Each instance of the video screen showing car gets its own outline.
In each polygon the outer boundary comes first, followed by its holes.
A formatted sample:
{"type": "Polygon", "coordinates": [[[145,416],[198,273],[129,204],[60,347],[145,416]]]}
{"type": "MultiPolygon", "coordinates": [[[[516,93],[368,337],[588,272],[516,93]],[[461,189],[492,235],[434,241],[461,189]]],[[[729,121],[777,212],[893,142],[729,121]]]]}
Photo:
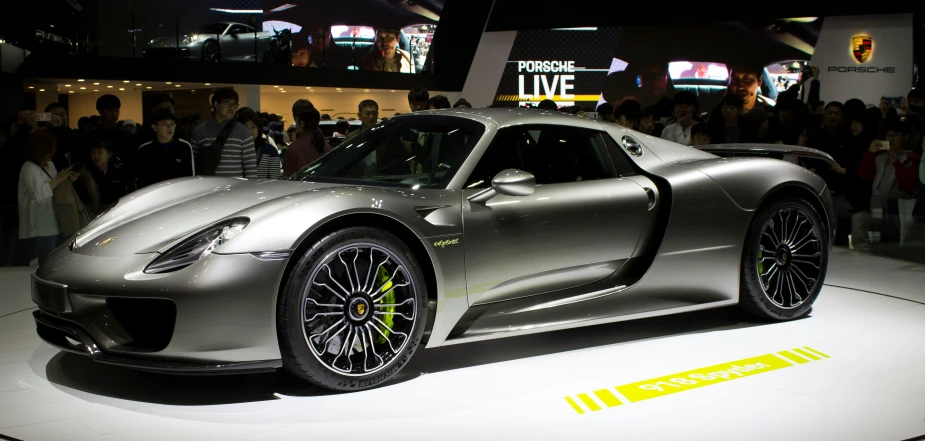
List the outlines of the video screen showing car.
{"type": "Polygon", "coordinates": [[[357,70],[413,74],[429,71],[432,57],[431,47],[445,0],[424,0],[412,2],[401,0],[355,0],[348,9],[335,2],[309,2],[296,4],[291,1],[269,0],[264,3],[264,23],[277,23],[276,30],[286,29],[273,59],[275,64],[287,64],[298,67],[357,70]]]}
{"type": "Polygon", "coordinates": [[[706,62],[677,61],[668,63],[668,69],[669,75],[672,80],[685,82],[690,81],[705,80],[728,81],[729,75],[728,69],[725,64],[720,63],[706,62]]]}
{"type": "Polygon", "coordinates": [[[778,92],[783,92],[795,84],[800,84],[802,79],[802,71],[808,63],[805,61],[797,60],[771,64],[764,68],[774,88],[778,92]]]}

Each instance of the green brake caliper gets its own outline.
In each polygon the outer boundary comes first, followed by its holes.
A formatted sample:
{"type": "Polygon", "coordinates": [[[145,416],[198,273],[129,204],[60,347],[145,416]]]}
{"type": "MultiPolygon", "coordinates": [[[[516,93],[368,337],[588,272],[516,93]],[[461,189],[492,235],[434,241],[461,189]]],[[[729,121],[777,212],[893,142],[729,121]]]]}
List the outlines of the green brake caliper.
{"type": "MultiPolygon", "coordinates": [[[[395,304],[395,293],[393,289],[393,284],[389,279],[390,277],[385,268],[379,267],[378,276],[380,283],[384,284],[380,292],[386,293],[379,302],[383,304],[395,304]]],[[[394,315],[390,314],[383,314],[381,319],[385,326],[380,326],[380,330],[382,333],[377,340],[377,343],[384,344],[390,333],[389,329],[393,327],[394,315]]],[[[382,312],[393,313],[396,311],[394,306],[383,308],[382,312]]]]}
{"type": "Polygon", "coordinates": [[[758,263],[758,267],[759,275],[760,276],[764,273],[763,262],[763,251],[759,249],[758,259],[759,259],[758,263]]]}

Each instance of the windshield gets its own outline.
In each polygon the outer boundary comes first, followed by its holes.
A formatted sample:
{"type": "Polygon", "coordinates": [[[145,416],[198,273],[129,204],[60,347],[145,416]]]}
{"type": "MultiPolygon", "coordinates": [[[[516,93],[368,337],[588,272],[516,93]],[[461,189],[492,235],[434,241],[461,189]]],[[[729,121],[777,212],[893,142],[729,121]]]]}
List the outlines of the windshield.
{"type": "Polygon", "coordinates": [[[220,34],[224,32],[227,27],[227,24],[219,23],[215,23],[208,25],[204,26],[198,30],[198,34],[220,34]]]}
{"type": "Polygon", "coordinates": [[[385,121],[341,144],[334,149],[292,176],[291,180],[333,182],[366,185],[378,185],[421,188],[445,188],[486,130],[482,124],[464,118],[424,115],[385,121]]]}

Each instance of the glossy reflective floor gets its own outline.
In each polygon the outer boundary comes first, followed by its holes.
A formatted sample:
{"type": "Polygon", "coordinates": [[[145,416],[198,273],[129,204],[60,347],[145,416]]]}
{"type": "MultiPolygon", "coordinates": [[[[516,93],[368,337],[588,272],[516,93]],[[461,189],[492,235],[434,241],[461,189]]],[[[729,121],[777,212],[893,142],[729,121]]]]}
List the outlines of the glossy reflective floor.
{"type": "Polygon", "coordinates": [[[578,439],[689,440],[905,440],[925,433],[925,266],[837,249],[832,256],[827,284],[809,319],[773,325],[743,321],[730,310],[709,311],[421,351],[393,384],[375,390],[348,394],[333,394],[307,386],[282,373],[223,377],[180,377],[151,374],[95,364],[84,357],[60,353],[41,342],[35,334],[28,291],[28,268],[0,270],[0,434],[20,440],[225,440],[388,439],[433,440],[513,439],[548,440],[578,439]],[[602,408],[593,412],[575,396],[592,391],[804,346],[824,352],[829,358],[644,401],[606,407],[598,398],[590,398],[602,408]],[[564,398],[573,397],[585,411],[580,415],[564,398]]]}

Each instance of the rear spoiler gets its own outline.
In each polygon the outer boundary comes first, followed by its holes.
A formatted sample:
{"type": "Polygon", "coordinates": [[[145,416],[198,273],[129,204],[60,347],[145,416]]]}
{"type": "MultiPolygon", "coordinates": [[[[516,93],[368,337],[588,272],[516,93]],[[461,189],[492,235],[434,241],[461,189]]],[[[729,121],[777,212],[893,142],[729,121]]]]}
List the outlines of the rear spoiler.
{"type": "Polygon", "coordinates": [[[825,161],[829,165],[835,164],[834,159],[828,154],[822,151],[812,148],[797,146],[778,144],[744,144],[713,144],[694,147],[698,149],[722,157],[767,157],[784,160],[791,162],[799,163],[799,159],[813,159],[825,161]]]}

